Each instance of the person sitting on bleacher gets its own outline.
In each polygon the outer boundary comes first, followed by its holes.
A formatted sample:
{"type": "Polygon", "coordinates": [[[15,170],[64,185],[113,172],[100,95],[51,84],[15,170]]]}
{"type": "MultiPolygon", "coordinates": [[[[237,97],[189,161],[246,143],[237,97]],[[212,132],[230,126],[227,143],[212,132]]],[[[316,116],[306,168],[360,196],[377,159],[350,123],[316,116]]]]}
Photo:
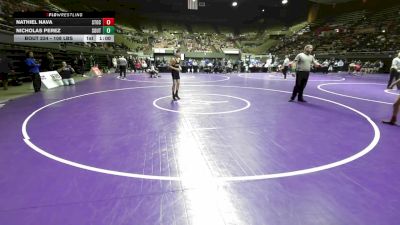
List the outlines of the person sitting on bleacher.
{"type": "Polygon", "coordinates": [[[66,86],[71,85],[75,85],[75,82],[73,78],[72,79],[72,74],[75,73],[75,70],[69,65],[64,61],[62,62],[62,66],[59,70],[58,68],[58,73],[61,75],[63,84],[66,86]]]}
{"type": "Polygon", "coordinates": [[[3,52],[1,53],[0,54],[0,74],[2,81],[4,90],[8,90],[8,85],[9,73],[14,73],[12,66],[12,64],[10,60],[5,56],[3,52]]]}

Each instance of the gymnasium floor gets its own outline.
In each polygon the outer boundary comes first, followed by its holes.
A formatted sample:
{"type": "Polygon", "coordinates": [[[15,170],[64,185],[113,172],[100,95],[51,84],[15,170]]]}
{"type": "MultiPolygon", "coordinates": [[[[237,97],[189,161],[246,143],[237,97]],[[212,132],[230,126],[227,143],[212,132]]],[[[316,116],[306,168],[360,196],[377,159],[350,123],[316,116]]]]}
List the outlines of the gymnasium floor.
{"type": "Polygon", "coordinates": [[[227,224],[318,225],[393,225],[400,222],[400,184],[399,141],[400,127],[380,124],[380,120],[389,118],[398,91],[384,91],[388,76],[378,74],[359,77],[342,74],[327,75],[312,74],[305,91],[307,103],[288,102],[294,83],[293,76],[284,81],[280,74],[182,74],[181,101],[171,102],[171,78],[168,73],[157,79],[152,79],[142,74],[137,75],[129,74],[126,80],[117,79],[115,74],[83,81],[73,87],[62,87],[27,96],[8,103],[0,109],[0,225],[57,225],[82,224],[86,225],[133,224],[188,224],[211,225],[227,224]]]}

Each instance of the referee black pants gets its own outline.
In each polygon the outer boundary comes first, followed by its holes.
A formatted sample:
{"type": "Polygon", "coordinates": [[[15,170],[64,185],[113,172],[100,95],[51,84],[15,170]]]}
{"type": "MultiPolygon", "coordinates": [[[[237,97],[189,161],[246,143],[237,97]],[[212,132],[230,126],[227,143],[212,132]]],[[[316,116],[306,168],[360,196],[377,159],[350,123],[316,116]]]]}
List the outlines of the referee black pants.
{"type": "MultiPolygon", "coordinates": [[[[399,79],[400,75],[400,74],[396,69],[392,68],[390,71],[390,76],[387,87],[389,90],[389,86],[395,81],[399,79]]],[[[400,89],[400,84],[397,84],[397,88],[400,89]]]]}
{"type": "Polygon", "coordinates": [[[122,65],[119,67],[120,71],[120,77],[122,77],[122,73],[124,73],[124,77],[126,77],[126,66],[122,66],[122,65]]]}
{"type": "Polygon", "coordinates": [[[310,71],[297,71],[296,74],[296,81],[291,98],[293,101],[298,95],[298,100],[303,100],[303,92],[307,84],[307,83],[309,76],[310,71]]]}
{"type": "Polygon", "coordinates": [[[283,76],[284,74],[284,79],[286,79],[288,70],[289,70],[288,66],[284,66],[282,70],[283,76]]]}

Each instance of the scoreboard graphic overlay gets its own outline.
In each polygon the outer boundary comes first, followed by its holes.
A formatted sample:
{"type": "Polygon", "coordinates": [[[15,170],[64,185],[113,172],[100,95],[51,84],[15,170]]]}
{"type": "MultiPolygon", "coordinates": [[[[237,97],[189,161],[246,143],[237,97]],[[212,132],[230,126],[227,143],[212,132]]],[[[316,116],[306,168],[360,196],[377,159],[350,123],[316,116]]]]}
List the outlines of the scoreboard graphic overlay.
{"type": "Polygon", "coordinates": [[[115,22],[115,12],[18,12],[14,14],[14,22],[15,26],[14,35],[14,42],[114,42],[114,34],[115,30],[114,26],[115,22]]]}

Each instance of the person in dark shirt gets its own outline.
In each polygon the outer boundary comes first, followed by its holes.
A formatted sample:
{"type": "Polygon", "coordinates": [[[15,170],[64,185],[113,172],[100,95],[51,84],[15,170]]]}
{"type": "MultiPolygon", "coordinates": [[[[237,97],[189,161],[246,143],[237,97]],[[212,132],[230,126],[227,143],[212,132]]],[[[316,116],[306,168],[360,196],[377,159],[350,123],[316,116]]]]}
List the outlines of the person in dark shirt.
{"type": "Polygon", "coordinates": [[[78,61],[78,66],[81,74],[84,75],[85,71],[86,58],[84,56],[82,52],[79,56],[78,61]]]}
{"type": "Polygon", "coordinates": [[[64,61],[62,62],[62,66],[61,68],[57,70],[61,77],[62,77],[62,81],[65,86],[71,85],[75,85],[75,82],[73,78],[72,79],[72,74],[75,73],[75,70],[69,65],[64,61]]]}
{"type": "Polygon", "coordinates": [[[171,69],[171,73],[173,81],[172,90],[172,97],[174,101],[179,100],[180,98],[178,94],[179,89],[180,85],[180,76],[179,72],[182,70],[180,64],[180,54],[179,50],[178,50],[173,58],[171,58],[169,68],[171,69]]]}
{"type": "Polygon", "coordinates": [[[41,80],[39,72],[40,64],[36,62],[35,58],[34,60],[34,55],[32,51],[28,51],[27,54],[27,58],[25,61],[26,67],[27,65],[27,70],[32,79],[33,83],[34,91],[36,92],[40,92],[41,88],[41,80]]]}
{"type": "Polygon", "coordinates": [[[9,77],[7,76],[11,73],[14,73],[12,66],[12,65],[11,61],[7,59],[4,52],[0,52],[0,74],[2,81],[4,90],[8,90],[8,81],[9,77]]]}
{"type": "Polygon", "coordinates": [[[95,63],[95,59],[93,55],[90,55],[89,58],[90,67],[91,67],[95,66],[96,62],[95,63]]]}
{"type": "Polygon", "coordinates": [[[42,71],[53,71],[54,69],[54,57],[51,52],[49,52],[43,57],[42,61],[41,66],[42,71]]]}

